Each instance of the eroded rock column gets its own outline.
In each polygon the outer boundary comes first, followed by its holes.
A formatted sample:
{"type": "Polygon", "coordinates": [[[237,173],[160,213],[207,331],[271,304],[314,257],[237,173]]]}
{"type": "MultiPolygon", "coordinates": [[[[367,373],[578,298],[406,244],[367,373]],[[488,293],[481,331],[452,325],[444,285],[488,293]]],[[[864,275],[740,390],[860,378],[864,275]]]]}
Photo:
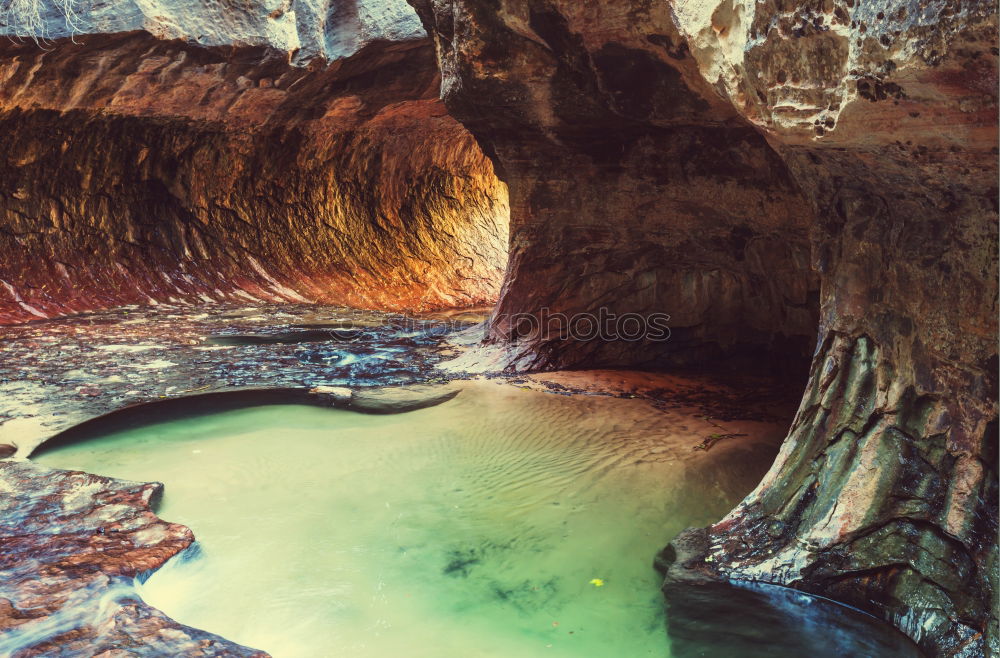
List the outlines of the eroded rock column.
{"type": "Polygon", "coordinates": [[[701,566],[721,574],[787,584],[848,602],[890,620],[934,655],[978,656],[998,650],[994,586],[997,575],[997,175],[995,7],[984,3],[869,6],[834,3],[787,7],[770,3],[715,7],[709,32],[704,15],[681,16],[702,69],[767,134],[816,208],[814,267],[823,277],[821,334],[807,391],[781,455],[761,485],[739,508],[704,534],[701,566]]]}

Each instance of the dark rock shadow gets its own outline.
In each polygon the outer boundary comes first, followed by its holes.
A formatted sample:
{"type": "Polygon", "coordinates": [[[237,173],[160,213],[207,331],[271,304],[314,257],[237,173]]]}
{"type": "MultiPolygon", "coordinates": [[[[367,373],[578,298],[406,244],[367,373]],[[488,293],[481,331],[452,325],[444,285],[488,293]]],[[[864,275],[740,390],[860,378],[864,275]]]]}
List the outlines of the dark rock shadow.
{"type": "Polygon", "coordinates": [[[887,624],[864,613],[828,600],[787,588],[761,583],[709,583],[675,583],[665,588],[667,607],[667,632],[670,639],[672,658],[799,658],[843,658],[857,656],[915,658],[925,655],[909,639],[887,624]]]}

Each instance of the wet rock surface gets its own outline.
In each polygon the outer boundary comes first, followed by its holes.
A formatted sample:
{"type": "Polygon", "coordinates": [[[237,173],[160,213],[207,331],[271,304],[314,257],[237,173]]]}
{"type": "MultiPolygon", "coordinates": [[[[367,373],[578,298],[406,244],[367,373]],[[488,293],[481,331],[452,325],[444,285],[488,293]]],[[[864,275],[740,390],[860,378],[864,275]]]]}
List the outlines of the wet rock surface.
{"type": "Polygon", "coordinates": [[[17,447],[17,455],[24,458],[43,440],[84,421],[135,404],[227,390],[279,388],[308,389],[321,386],[392,386],[443,377],[432,366],[453,350],[442,341],[449,333],[482,320],[483,313],[441,314],[422,318],[301,305],[238,306],[223,304],[199,308],[165,306],[116,310],[0,328],[0,444],[17,447]],[[256,336],[284,335],[292,325],[302,324],[337,324],[323,341],[304,343],[271,342],[225,346],[212,344],[211,339],[251,332],[256,336]],[[346,339],[344,327],[358,325],[346,339]]]}
{"type": "Polygon", "coordinates": [[[266,656],[261,652],[242,647],[217,636],[178,624],[139,600],[131,586],[134,579],[157,568],[191,544],[194,538],[188,528],[160,520],[150,509],[151,500],[160,493],[163,485],[127,482],[79,472],[55,470],[25,462],[1,462],[0,467],[0,623],[0,653],[21,658],[32,656],[74,657],[79,656],[266,656]]]}
{"type": "Polygon", "coordinates": [[[453,399],[460,393],[460,389],[442,391],[440,386],[409,386],[402,388],[384,388],[373,391],[358,391],[353,394],[346,408],[363,413],[380,414],[403,413],[438,405],[453,399]]]}
{"type": "Polygon", "coordinates": [[[713,651],[726,656],[727,645],[735,638],[743,639],[741,657],[752,658],[774,655],[771,639],[777,635],[783,638],[784,652],[788,655],[817,655],[817,650],[830,655],[921,656],[922,652],[901,633],[886,633],[875,617],[857,615],[857,611],[832,601],[802,594],[793,589],[759,583],[721,582],[705,567],[704,554],[708,544],[707,533],[702,530],[684,532],[657,557],[655,565],[666,576],[668,613],[667,622],[671,639],[671,655],[681,658],[700,656],[713,651]],[[844,646],[845,630],[852,627],[861,629],[859,634],[871,642],[867,647],[844,646]],[[809,646],[809,637],[824,637],[824,646],[820,649],[809,646]]]}

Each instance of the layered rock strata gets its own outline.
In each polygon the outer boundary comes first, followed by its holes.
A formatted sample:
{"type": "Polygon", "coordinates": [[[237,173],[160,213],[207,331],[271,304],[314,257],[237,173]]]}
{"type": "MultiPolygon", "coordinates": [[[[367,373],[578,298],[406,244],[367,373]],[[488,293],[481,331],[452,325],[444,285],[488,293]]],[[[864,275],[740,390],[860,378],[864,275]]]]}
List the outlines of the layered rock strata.
{"type": "Polygon", "coordinates": [[[701,551],[686,567],[717,577],[763,580],[814,591],[868,610],[896,625],[935,655],[975,655],[1000,651],[994,606],[997,562],[997,25],[995,5],[983,2],[721,2],[675,3],[623,2],[412,0],[437,43],[445,102],[483,144],[511,189],[511,265],[492,329],[495,340],[514,344],[514,363],[531,367],[650,357],[647,345],[582,345],[511,334],[508,317],[550,305],[560,310],[670,312],[678,341],[659,350],[698,356],[739,339],[774,345],[777,337],[806,335],[812,276],[821,278],[819,332],[810,378],[796,421],[774,467],[757,490],[724,521],[685,540],[701,551]]]}
{"type": "MultiPolygon", "coordinates": [[[[489,335],[515,369],[616,364],[695,363],[744,351],[795,354],[819,332],[808,387],[784,448],[761,486],[721,523],[682,537],[684,573],[771,581],[831,596],[890,620],[934,655],[976,656],[1000,652],[994,604],[997,563],[997,18],[993,3],[830,0],[800,3],[740,0],[689,2],[530,0],[412,0],[435,43],[444,102],[474,136],[511,190],[511,260],[489,335]],[[670,315],[670,340],[627,339],[615,323],[596,341],[586,325],[562,335],[573,316],[608,317],[670,315]],[[552,329],[538,322],[559,313],[552,329]]],[[[13,321],[120,303],[242,295],[406,308],[475,302],[496,293],[503,240],[504,189],[479,151],[437,102],[438,80],[427,43],[378,41],[371,17],[379,3],[355,3],[356,15],[309,2],[293,8],[256,6],[213,14],[194,2],[191,12],[148,14],[138,5],[111,31],[142,29],[158,33],[88,34],[44,54],[32,44],[5,45],[2,71],[4,220],[0,318],[13,321]],[[173,26],[181,16],[209,32],[173,26]]],[[[36,19],[53,30],[68,17],[62,2],[42,5],[36,19]]],[[[88,14],[95,33],[111,15],[88,14]]]]}
{"type": "Polygon", "coordinates": [[[489,303],[496,299],[507,255],[507,193],[473,140],[437,100],[439,79],[427,40],[373,41],[349,57],[331,62],[315,57],[302,67],[289,62],[291,55],[268,45],[199,45],[130,31],[116,34],[87,34],[45,45],[5,40],[0,45],[0,130],[4,136],[0,167],[0,322],[15,322],[125,304],[228,299],[315,302],[394,310],[418,310],[489,303]]]}
{"type": "Polygon", "coordinates": [[[727,38],[748,44],[740,54],[715,31],[681,20],[703,71],[744,114],[765,130],[815,207],[814,267],[823,277],[821,332],[809,384],[781,456],[757,490],[725,520],[708,530],[707,555],[722,573],[799,586],[879,613],[936,655],[976,656],[1000,651],[995,604],[997,575],[997,23],[995,6],[989,3],[894,3],[887,5],[808,5],[790,9],[766,2],[728,15],[727,38]]]}

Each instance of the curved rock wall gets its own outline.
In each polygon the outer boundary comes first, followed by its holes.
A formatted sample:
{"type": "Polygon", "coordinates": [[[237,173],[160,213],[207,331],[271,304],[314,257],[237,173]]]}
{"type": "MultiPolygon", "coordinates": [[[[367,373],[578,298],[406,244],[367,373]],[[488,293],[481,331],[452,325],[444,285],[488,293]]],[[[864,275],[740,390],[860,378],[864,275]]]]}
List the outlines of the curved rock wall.
{"type": "Polygon", "coordinates": [[[450,111],[469,128],[492,157],[511,194],[511,255],[505,288],[491,325],[492,340],[513,346],[510,362],[519,368],[694,362],[749,346],[805,355],[815,333],[817,280],[809,268],[808,230],[813,212],[766,141],[705,83],[672,22],[668,6],[649,3],[529,3],[415,2],[430,32],[435,35],[444,79],[442,93],[450,111]],[[543,326],[520,328],[522,317],[618,315],[668,313],[671,340],[616,340],[613,319],[603,340],[566,340],[543,326]]]}
{"type": "Polygon", "coordinates": [[[862,607],[892,622],[935,655],[977,656],[1000,650],[994,601],[997,561],[997,21],[993,3],[823,1],[619,2],[412,0],[437,43],[446,103],[491,153],[511,191],[512,247],[510,267],[493,328],[495,338],[521,345],[516,363],[532,366],[602,363],[607,356],[648,359],[650,346],[547,344],[505,331],[510,312],[556,305],[562,309],[593,309],[610,303],[620,310],[669,312],[680,332],[661,349],[703,358],[708,344],[806,334],[811,276],[821,278],[820,333],[806,394],[779,459],[756,492],[719,525],[687,535],[680,544],[700,547],[684,566],[701,574],[772,581],[819,593],[862,607]]]}
{"type": "Polygon", "coordinates": [[[984,3],[893,3],[869,6],[751,3],[724,12],[723,30],[690,29],[691,44],[707,77],[769,135],[818,211],[814,235],[815,268],[823,275],[821,337],[808,389],[781,456],[757,491],[725,520],[709,530],[708,556],[726,572],[803,587],[880,613],[934,654],[974,656],[1000,651],[995,602],[997,551],[997,30],[995,5],[984,3]],[[747,46],[726,48],[726,36],[747,46]]]}
{"type": "Polygon", "coordinates": [[[425,40],[371,43],[349,58],[302,67],[290,66],[287,54],[265,46],[204,47],[133,32],[113,35],[84,35],[41,48],[33,43],[0,43],[0,130],[4,136],[0,164],[0,322],[14,322],[124,304],[237,298],[319,302],[395,310],[415,310],[491,303],[496,298],[507,256],[507,191],[471,137],[446,111],[437,97],[439,83],[432,48],[425,40]]]}
{"type": "Polygon", "coordinates": [[[994,4],[978,1],[736,0],[686,2],[539,0],[411,0],[435,41],[443,101],[489,156],[489,161],[438,100],[439,82],[430,45],[413,37],[397,2],[316,3],[230,8],[199,2],[163,11],[142,2],[118,12],[87,10],[86,22],[66,22],[66,2],[56,0],[5,33],[43,24],[40,32],[146,30],[60,41],[47,52],[32,44],[6,44],[0,54],[0,199],[0,322],[134,302],[243,296],[409,309],[482,302],[495,296],[506,251],[506,188],[493,176],[493,165],[510,190],[510,261],[489,334],[515,368],[702,362],[709,357],[750,352],[797,353],[819,332],[809,384],[782,454],[759,488],[721,523],[685,536],[686,569],[711,576],[762,579],[824,594],[872,611],[895,624],[935,655],[977,656],[1000,651],[994,607],[997,560],[997,18],[994,4]],[[567,340],[521,320],[549,314],[670,314],[671,340],[567,340]]]}

